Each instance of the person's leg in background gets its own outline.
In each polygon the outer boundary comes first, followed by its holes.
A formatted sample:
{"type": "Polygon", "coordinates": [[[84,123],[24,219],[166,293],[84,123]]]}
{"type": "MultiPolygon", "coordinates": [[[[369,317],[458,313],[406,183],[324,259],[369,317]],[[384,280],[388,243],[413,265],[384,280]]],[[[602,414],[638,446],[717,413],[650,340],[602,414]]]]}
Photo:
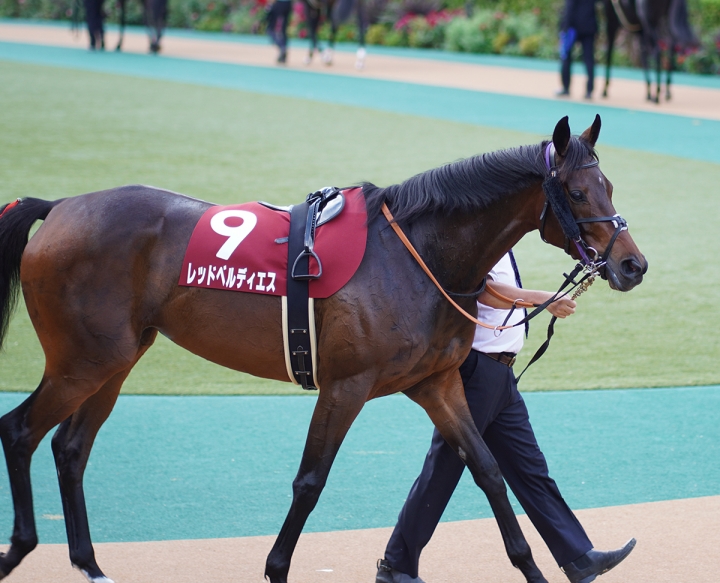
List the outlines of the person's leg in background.
{"type": "Polygon", "coordinates": [[[578,39],[582,47],[582,53],[587,75],[587,81],[585,99],[591,99],[594,88],[594,71],[595,61],[594,57],[595,35],[585,35],[578,39]]]}

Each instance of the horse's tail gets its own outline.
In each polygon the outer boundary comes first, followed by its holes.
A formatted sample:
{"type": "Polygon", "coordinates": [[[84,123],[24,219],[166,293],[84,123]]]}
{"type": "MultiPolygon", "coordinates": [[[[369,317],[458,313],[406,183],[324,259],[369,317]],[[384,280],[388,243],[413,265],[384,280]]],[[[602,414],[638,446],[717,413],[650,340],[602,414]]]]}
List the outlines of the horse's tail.
{"type": "Polygon", "coordinates": [[[337,25],[346,21],[350,15],[353,9],[355,4],[355,0],[339,0],[334,11],[333,17],[337,25]]]}
{"type": "Polygon", "coordinates": [[[10,320],[18,298],[21,259],[28,241],[30,229],[36,220],[44,220],[57,201],[51,202],[33,198],[23,198],[0,207],[0,349],[6,336],[10,320]]]}
{"type": "Polygon", "coordinates": [[[694,48],[699,46],[699,41],[689,22],[687,4],[687,0],[672,0],[669,11],[669,28],[674,43],[678,44],[683,48],[694,48]]]}

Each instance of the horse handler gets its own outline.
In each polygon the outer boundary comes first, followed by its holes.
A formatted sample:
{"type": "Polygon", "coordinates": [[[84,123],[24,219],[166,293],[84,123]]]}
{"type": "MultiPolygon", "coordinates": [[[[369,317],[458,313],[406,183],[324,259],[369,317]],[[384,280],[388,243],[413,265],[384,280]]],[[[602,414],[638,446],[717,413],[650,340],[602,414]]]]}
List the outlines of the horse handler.
{"type": "MultiPolygon", "coordinates": [[[[537,443],[524,401],[518,390],[512,367],[517,353],[522,347],[526,332],[521,325],[500,332],[477,326],[471,351],[460,370],[470,412],[479,431],[498,464],[503,476],[564,573],[572,583],[588,583],[619,564],[635,547],[635,538],[619,549],[605,552],[595,550],[583,528],[561,495],[555,482],[549,475],[546,460],[537,443]]],[[[465,469],[464,463],[435,429],[423,468],[411,489],[386,548],[384,559],[378,561],[377,583],[425,583],[417,576],[420,554],[429,541],[465,469]]],[[[521,289],[520,276],[511,250],[488,274],[496,291],[508,298],[541,304],[553,296],[551,292],[521,289]]],[[[478,319],[492,325],[503,325],[511,306],[484,291],[478,298],[478,319]]],[[[560,319],[575,313],[576,303],[567,296],[548,305],[548,311],[560,319]]],[[[515,324],[523,320],[523,310],[514,310],[507,324],[515,324]]]]}
{"type": "Polygon", "coordinates": [[[266,17],[267,27],[267,32],[273,42],[279,48],[279,54],[277,60],[277,64],[285,64],[287,60],[287,51],[288,39],[287,30],[291,16],[292,8],[292,0],[275,0],[268,10],[266,17]]]}

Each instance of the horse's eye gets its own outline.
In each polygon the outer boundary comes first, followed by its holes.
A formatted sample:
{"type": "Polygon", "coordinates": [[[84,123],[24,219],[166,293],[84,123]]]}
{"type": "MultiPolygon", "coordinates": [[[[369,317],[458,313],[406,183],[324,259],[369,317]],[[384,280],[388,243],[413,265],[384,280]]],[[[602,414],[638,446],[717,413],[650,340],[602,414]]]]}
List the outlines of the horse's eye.
{"type": "Polygon", "coordinates": [[[569,192],[570,197],[573,201],[577,202],[581,202],[585,200],[585,196],[583,192],[578,190],[574,190],[569,192]]]}

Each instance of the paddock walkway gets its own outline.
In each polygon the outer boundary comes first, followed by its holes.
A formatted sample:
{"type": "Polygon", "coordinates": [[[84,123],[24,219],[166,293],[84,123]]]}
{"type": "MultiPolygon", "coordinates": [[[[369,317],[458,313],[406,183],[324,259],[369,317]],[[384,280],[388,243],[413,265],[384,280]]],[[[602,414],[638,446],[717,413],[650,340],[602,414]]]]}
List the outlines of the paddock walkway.
{"type": "MultiPolygon", "coordinates": [[[[115,412],[102,431],[86,474],[88,505],[100,564],[117,583],[262,582],[264,560],[289,504],[290,490],[314,399],[306,397],[121,397],[115,412]]],[[[673,103],[645,104],[643,82],[635,72],[618,71],[608,101],[554,100],[557,78],[556,63],[371,48],[365,70],[355,71],[353,51],[339,50],[333,67],[302,64],[303,48],[292,48],[288,68],[274,67],[275,50],[264,39],[171,31],[164,42],[164,57],[147,56],[145,35],[135,30],[127,34],[125,55],[87,53],[84,33],[74,36],[66,25],[0,21],[0,60],[211,85],[432,116],[544,134],[566,112],[589,118],[596,111],[613,120],[602,139],[624,147],[720,163],[720,79],[678,76],[673,103]]],[[[720,387],[529,394],[527,399],[535,425],[561,489],[599,549],[618,546],[634,535],[639,545],[625,564],[602,578],[602,582],[672,583],[708,580],[716,576],[720,541],[720,423],[720,387]]],[[[400,396],[370,402],[345,442],[327,488],[300,541],[289,576],[292,583],[370,583],[399,507],[422,461],[431,426],[420,409],[400,396]]],[[[523,580],[509,564],[486,502],[467,477],[422,560],[421,575],[430,583],[458,583],[480,579],[489,583],[523,580]]],[[[33,463],[35,504],[42,543],[62,543],[65,529],[48,443],[42,444],[33,463]]],[[[9,583],[78,582],[83,578],[69,568],[65,544],[43,544],[7,579],[9,583]]],[[[566,582],[530,523],[519,517],[539,565],[551,583],[566,582]]],[[[8,530],[11,522],[7,478],[0,476],[0,526],[8,530]]],[[[6,411],[25,396],[11,393],[0,395],[0,410],[6,411]]],[[[582,73],[574,80],[577,94],[582,73]]]]}

